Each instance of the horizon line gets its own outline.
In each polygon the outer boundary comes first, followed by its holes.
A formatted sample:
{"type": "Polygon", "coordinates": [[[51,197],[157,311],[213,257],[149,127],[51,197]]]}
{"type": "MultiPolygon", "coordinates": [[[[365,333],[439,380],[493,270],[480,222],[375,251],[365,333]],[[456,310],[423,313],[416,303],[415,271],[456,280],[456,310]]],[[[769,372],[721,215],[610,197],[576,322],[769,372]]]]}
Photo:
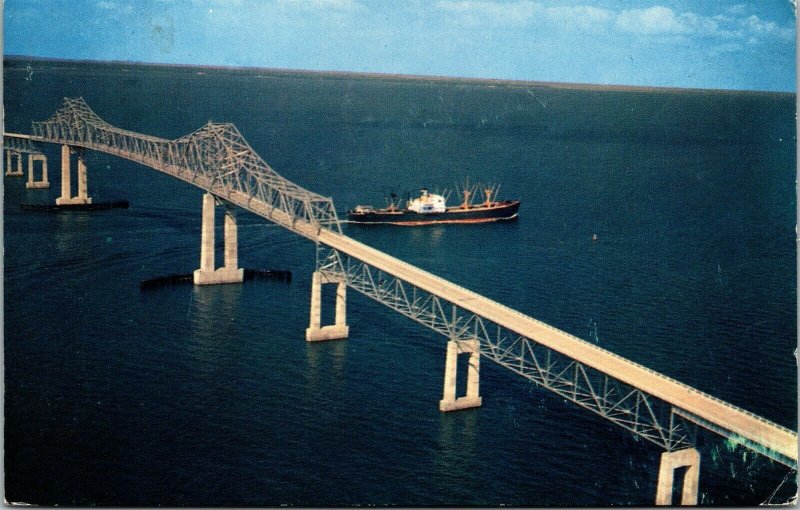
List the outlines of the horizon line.
{"type": "Polygon", "coordinates": [[[633,92],[659,92],[664,91],[698,93],[706,92],[719,93],[737,93],[782,94],[796,95],[798,91],[709,88],[644,85],[607,84],[513,79],[440,75],[430,75],[361,71],[323,70],[237,65],[170,63],[124,60],[83,59],[27,55],[5,54],[3,60],[21,60],[48,61],[68,63],[84,63],[191,68],[215,70],[232,70],[236,71],[257,70],[287,74],[316,75],[326,75],[332,77],[344,77],[378,79],[396,79],[414,81],[437,81],[470,82],[481,85],[534,86],[567,89],[633,92]]]}

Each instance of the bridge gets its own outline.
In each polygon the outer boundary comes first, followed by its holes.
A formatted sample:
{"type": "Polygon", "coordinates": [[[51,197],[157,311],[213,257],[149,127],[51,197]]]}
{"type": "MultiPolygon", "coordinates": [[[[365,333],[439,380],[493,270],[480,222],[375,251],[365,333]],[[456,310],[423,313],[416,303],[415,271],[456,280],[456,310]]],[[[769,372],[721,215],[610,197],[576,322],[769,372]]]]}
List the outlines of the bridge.
{"type": "Polygon", "coordinates": [[[6,176],[23,176],[22,161],[22,154],[28,154],[28,181],[25,186],[32,189],[37,188],[49,188],[47,164],[46,156],[31,141],[29,136],[21,135],[13,137],[4,138],[4,146],[6,150],[6,176]],[[36,180],[34,170],[36,161],[41,162],[41,179],[36,180]]]}
{"type": "MultiPolygon", "coordinates": [[[[574,336],[343,235],[332,200],[311,192],[283,178],[261,159],[232,124],[209,123],[194,132],[173,141],[121,129],[104,121],[80,98],[67,98],[49,120],[33,123],[31,135],[4,133],[9,170],[12,156],[17,158],[17,172],[5,175],[21,175],[21,156],[44,158],[36,143],[61,144],[62,192],[55,204],[65,207],[92,203],[87,193],[87,171],[82,152],[89,149],[119,156],[165,173],[207,191],[203,198],[200,267],[194,274],[195,285],[242,282],[242,269],[238,267],[235,206],[249,211],[316,243],[316,269],[312,278],[310,318],[306,341],[347,339],[346,292],[349,287],[431,329],[447,338],[443,394],[438,406],[443,413],[480,406],[479,378],[481,357],[495,363],[663,448],[655,504],[672,504],[675,469],[685,468],[680,504],[697,504],[700,455],[695,447],[697,427],[707,429],[790,468],[797,470],[797,433],[574,336]],[[217,204],[226,207],[224,231],[224,266],[217,268],[214,259],[214,211],[217,204]],[[321,325],[322,286],[336,284],[335,324],[321,325]],[[457,396],[456,388],[460,354],[468,354],[466,395],[457,396]],[[71,196],[71,154],[78,154],[78,196],[71,196]]],[[[29,158],[29,183],[34,170],[29,158]]],[[[43,180],[47,182],[45,158],[43,180]]]]}

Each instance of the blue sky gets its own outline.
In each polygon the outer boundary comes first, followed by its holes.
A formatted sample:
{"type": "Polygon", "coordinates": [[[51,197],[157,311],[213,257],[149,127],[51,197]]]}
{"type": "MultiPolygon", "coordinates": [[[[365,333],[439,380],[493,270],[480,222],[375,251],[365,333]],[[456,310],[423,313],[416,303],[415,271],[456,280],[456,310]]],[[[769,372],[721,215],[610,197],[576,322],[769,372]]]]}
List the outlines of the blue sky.
{"type": "Polygon", "coordinates": [[[249,0],[6,0],[4,16],[4,53],[63,58],[333,70],[609,84],[796,91],[795,5],[789,0],[249,0]]]}

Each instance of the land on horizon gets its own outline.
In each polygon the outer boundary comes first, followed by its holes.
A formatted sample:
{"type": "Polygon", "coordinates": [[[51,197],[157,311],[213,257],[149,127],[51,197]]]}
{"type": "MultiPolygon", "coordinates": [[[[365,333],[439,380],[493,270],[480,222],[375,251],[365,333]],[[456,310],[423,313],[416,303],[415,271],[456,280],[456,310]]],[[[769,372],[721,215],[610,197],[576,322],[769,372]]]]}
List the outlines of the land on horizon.
{"type": "Polygon", "coordinates": [[[165,63],[119,60],[103,60],[56,58],[21,55],[4,55],[4,60],[19,61],[52,62],[70,64],[113,65],[124,65],[157,68],[176,68],[244,72],[264,72],[281,75],[357,79],[369,79],[427,81],[494,86],[527,86],[552,88],[570,90],[648,92],[709,93],[796,95],[796,91],[774,91],[731,89],[675,87],[611,84],[562,82],[533,80],[519,80],[483,77],[446,76],[350,71],[295,69],[254,66],[236,66],[201,64],[165,63]]]}

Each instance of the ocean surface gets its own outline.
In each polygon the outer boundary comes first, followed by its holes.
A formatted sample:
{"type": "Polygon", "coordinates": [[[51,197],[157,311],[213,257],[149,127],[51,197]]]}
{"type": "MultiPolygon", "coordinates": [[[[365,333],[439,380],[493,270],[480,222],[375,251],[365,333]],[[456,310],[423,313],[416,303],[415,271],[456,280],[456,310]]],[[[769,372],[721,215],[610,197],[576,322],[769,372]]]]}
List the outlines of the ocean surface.
{"type": "MultiPolygon", "coordinates": [[[[51,189],[25,190],[25,177],[4,177],[5,500],[48,505],[287,505],[518,506],[651,505],[655,494],[660,448],[486,360],[481,367],[482,408],[447,414],[439,413],[446,339],[352,290],[348,294],[349,340],[314,344],[305,342],[315,245],[247,212],[239,214],[239,255],[242,268],[292,270],[292,282],[265,280],[199,288],[182,284],[141,291],[141,280],[195,270],[199,264],[201,190],[145,167],[106,154],[87,152],[89,195],[96,201],[128,199],[129,210],[51,213],[20,211],[20,203],[52,203],[60,193],[59,147],[46,145],[51,189]]],[[[386,195],[449,188],[469,180],[501,184],[499,198],[522,200],[518,221],[499,224],[416,228],[344,226],[345,234],[780,424],[797,430],[795,187],[795,95],[721,91],[589,90],[529,84],[180,67],[13,60],[4,61],[6,131],[30,133],[31,121],[48,119],[66,96],[82,96],[101,118],[124,129],[175,139],[211,121],[234,123],[261,157],[286,179],[333,199],[339,212],[362,202],[382,206],[386,195]]],[[[797,491],[794,471],[701,430],[700,504],[735,505],[785,500],[797,491]]]]}

